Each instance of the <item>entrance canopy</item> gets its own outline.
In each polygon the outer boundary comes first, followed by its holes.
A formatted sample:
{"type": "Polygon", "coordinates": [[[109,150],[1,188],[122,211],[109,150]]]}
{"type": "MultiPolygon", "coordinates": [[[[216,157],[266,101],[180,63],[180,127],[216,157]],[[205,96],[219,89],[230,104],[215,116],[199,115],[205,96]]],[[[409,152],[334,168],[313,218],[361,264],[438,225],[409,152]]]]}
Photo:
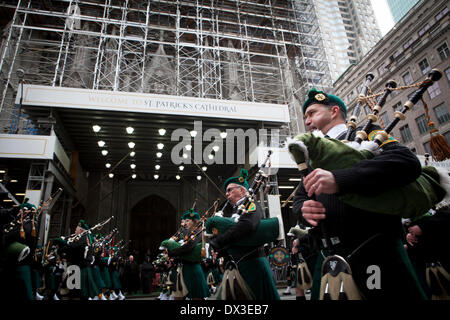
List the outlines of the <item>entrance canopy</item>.
{"type": "Polygon", "coordinates": [[[29,85],[24,85],[23,97],[19,91],[15,102],[19,104],[22,96],[22,108],[36,124],[54,123],[53,128],[61,143],[68,152],[78,151],[79,160],[85,171],[97,171],[130,176],[134,174],[141,179],[154,179],[175,180],[179,176],[200,176],[204,179],[203,171],[212,177],[220,177],[225,178],[234,173],[236,166],[243,167],[242,158],[238,159],[243,146],[247,154],[254,135],[259,143],[263,135],[289,121],[289,117],[287,105],[268,104],[162,95],[91,90],[86,89],[29,85]]]}

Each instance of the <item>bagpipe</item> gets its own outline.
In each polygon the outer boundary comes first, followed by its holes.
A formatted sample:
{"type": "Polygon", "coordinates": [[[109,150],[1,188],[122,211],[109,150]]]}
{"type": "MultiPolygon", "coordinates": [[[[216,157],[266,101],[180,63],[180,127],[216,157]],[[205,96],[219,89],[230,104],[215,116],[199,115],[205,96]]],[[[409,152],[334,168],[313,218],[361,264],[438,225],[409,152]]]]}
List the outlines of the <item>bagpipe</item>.
{"type": "Polygon", "coordinates": [[[112,216],[88,229],[83,230],[81,233],[77,234],[73,234],[67,237],[62,236],[60,237],[61,239],[66,241],[67,244],[73,243],[78,241],[85,235],[91,234],[93,230],[98,230],[102,229],[102,227],[108,223],[113,219],[114,219],[114,216],[112,216]]]}
{"type": "MultiPolygon", "coordinates": [[[[278,239],[280,234],[280,226],[281,224],[277,217],[274,218],[262,219],[254,233],[234,243],[232,245],[240,247],[245,246],[257,247],[269,242],[272,242],[278,239]]],[[[248,212],[255,204],[257,195],[260,190],[266,183],[268,179],[268,175],[263,171],[266,166],[270,167],[270,157],[273,152],[269,150],[266,158],[256,174],[254,179],[246,194],[242,203],[238,207],[237,215],[240,216],[240,215],[248,212]]],[[[217,215],[207,220],[205,224],[206,231],[205,235],[210,237],[217,236],[226,232],[226,231],[237,223],[235,219],[217,215]]]]}
{"type": "Polygon", "coordinates": [[[345,138],[346,142],[350,140],[350,136],[352,135],[356,128],[356,122],[362,106],[363,102],[361,98],[365,97],[369,88],[370,84],[374,78],[374,75],[371,73],[367,73],[365,83],[359,95],[359,99],[354,109],[353,110],[352,114],[348,121],[347,126],[347,130],[345,138]]]}
{"type": "MultiPolygon", "coordinates": [[[[199,244],[196,244],[193,250],[187,254],[182,256],[182,259],[191,262],[201,262],[202,258],[202,243],[197,243],[199,244]]],[[[160,247],[161,250],[165,250],[172,251],[172,250],[180,248],[182,245],[178,242],[171,239],[166,239],[161,242],[160,247]]]]}
{"type": "MultiPolygon", "coordinates": [[[[193,227],[193,228],[184,233],[182,227],[179,228],[175,235],[168,239],[162,241],[160,245],[160,250],[166,250],[171,251],[179,248],[183,245],[187,245],[191,242],[196,240],[198,236],[202,235],[202,241],[196,244],[191,252],[182,256],[182,259],[192,262],[199,262],[206,256],[205,245],[205,241],[203,232],[205,228],[204,226],[205,222],[213,216],[216,212],[218,206],[219,200],[216,200],[211,207],[206,210],[206,211],[200,218],[193,227]],[[210,210],[215,209],[212,211],[210,210]]],[[[193,210],[196,202],[193,203],[192,210],[193,210]]]]}
{"type": "Polygon", "coordinates": [[[121,240],[117,242],[117,244],[111,247],[111,257],[118,256],[120,252],[124,250],[131,242],[131,240],[126,241],[126,243],[122,238],[121,240]]]}
{"type": "MultiPolygon", "coordinates": [[[[389,134],[402,117],[422,96],[426,89],[443,75],[440,71],[433,69],[428,76],[405,104],[402,111],[396,113],[396,118],[382,130],[370,133],[362,130],[357,132],[356,141],[348,143],[334,139],[324,138],[320,132],[306,133],[298,135],[295,139],[288,139],[286,144],[291,157],[296,162],[302,176],[307,176],[307,162],[312,169],[321,168],[329,171],[334,170],[348,168],[363,160],[371,159],[379,152],[383,152],[380,148],[389,138],[389,134]],[[373,138],[369,141],[363,141],[366,137],[373,138]],[[357,141],[362,141],[360,145],[357,141]]],[[[340,200],[353,207],[372,212],[386,214],[397,215],[406,218],[412,218],[421,216],[444,198],[447,192],[442,185],[448,181],[448,176],[441,174],[435,167],[425,166],[422,170],[421,175],[413,182],[405,186],[394,188],[371,195],[355,194],[348,193],[339,196],[340,200]]],[[[393,87],[391,82],[387,87],[374,110],[363,127],[366,131],[377,118],[373,118],[380,111],[386,97],[386,92],[392,91],[393,87]]]]}
{"type": "Polygon", "coordinates": [[[13,221],[6,225],[2,226],[3,231],[2,234],[2,250],[8,261],[21,262],[29,255],[30,249],[26,242],[27,235],[37,240],[37,234],[36,225],[41,212],[51,204],[63,191],[60,187],[56,192],[45,201],[37,208],[34,205],[27,203],[26,198],[23,204],[19,204],[21,207],[18,214],[13,221]],[[24,225],[27,226],[25,229],[24,225]]]}
{"type": "Polygon", "coordinates": [[[109,234],[104,237],[100,237],[95,240],[92,244],[92,245],[94,249],[94,254],[96,255],[100,255],[105,256],[105,248],[111,244],[114,240],[115,234],[119,232],[117,228],[113,228],[110,232],[109,234]]]}
{"type": "MultiPolygon", "coordinates": [[[[180,226],[174,235],[171,237],[169,238],[175,241],[179,241],[183,242],[187,240],[186,237],[186,228],[184,225],[180,225],[180,226]]],[[[191,210],[194,210],[196,205],[197,199],[195,199],[191,207],[191,210]]]]}
{"type": "Polygon", "coordinates": [[[32,223],[31,236],[36,237],[36,222],[39,217],[41,212],[46,208],[61,194],[63,190],[60,187],[56,192],[45,201],[37,208],[33,205],[27,202],[28,198],[26,198],[22,204],[19,204],[20,208],[19,213],[13,221],[3,227],[3,232],[6,238],[13,234],[16,235],[20,235],[20,238],[25,239],[25,234],[24,225],[30,222],[32,223]]]}

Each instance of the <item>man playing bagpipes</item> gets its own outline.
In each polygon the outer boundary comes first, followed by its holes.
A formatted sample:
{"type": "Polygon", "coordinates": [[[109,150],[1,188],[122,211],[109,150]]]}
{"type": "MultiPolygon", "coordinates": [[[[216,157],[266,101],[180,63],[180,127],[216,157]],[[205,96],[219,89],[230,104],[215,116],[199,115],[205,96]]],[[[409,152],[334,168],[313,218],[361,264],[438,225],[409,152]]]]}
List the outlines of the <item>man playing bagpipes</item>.
{"type": "MultiPolygon", "coordinates": [[[[401,238],[402,233],[401,216],[390,214],[381,214],[366,210],[356,208],[342,201],[341,197],[347,194],[363,195],[369,198],[383,191],[393,190],[413,182],[421,175],[421,166],[416,156],[408,149],[390,137],[381,146],[381,152],[375,154],[372,158],[363,160],[349,167],[330,170],[309,168],[309,172],[300,184],[293,201],[293,213],[298,215],[303,224],[314,227],[308,231],[321,248],[313,274],[312,299],[380,299],[409,299],[416,300],[426,298],[402,244],[401,238]],[[333,253],[338,255],[335,260],[323,265],[324,258],[333,253]]],[[[311,89],[303,106],[306,126],[311,130],[320,130],[327,137],[338,140],[343,140],[347,131],[345,123],[347,109],[343,101],[336,96],[311,89]]],[[[372,132],[380,127],[370,124],[368,132],[372,132]]],[[[355,137],[353,133],[347,140],[353,141],[355,137]]],[[[318,158],[325,158],[325,153],[318,158]]]]}
{"type": "Polygon", "coordinates": [[[105,296],[109,288],[106,284],[103,276],[101,270],[103,247],[103,236],[100,232],[94,235],[94,242],[90,245],[93,247],[93,251],[92,256],[93,254],[94,261],[91,265],[92,272],[95,283],[100,292],[97,297],[93,299],[108,300],[105,296]]]}
{"type": "Polygon", "coordinates": [[[122,292],[122,288],[121,277],[119,276],[120,260],[119,254],[120,248],[116,245],[112,245],[110,249],[109,258],[110,258],[108,266],[108,270],[110,274],[111,283],[112,287],[112,290],[110,290],[113,299],[123,300],[126,298],[122,292]]]}
{"type": "Polygon", "coordinates": [[[40,209],[28,202],[28,198],[25,198],[24,202],[19,206],[19,210],[15,220],[6,225],[2,226],[2,255],[2,260],[6,259],[2,273],[4,272],[5,280],[2,284],[2,294],[8,299],[34,300],[31,267],[37,245],[37,226],[39,225],[40,209]]]}
{"type": "Polygon", "coordinates": [[[450,206],[446,203],[442,203],[436,208],[432,210],[427,214],[417,219],[413,219],[408,226],[406,236],[407,250],[408,254],[412,261],[419,278],[429,298],[433,300],[450,300],[450,275],[448,271],[450,268],[450,241],[448,237],[448,231],[450,228],[450,206]]]}
{"type": "Polygon", "coordinates": [[[317,257],[314,251],[313,242],[309,235],[307,230],[303,229],[298,225],[295,226],[291,228],[287,234],[288,237],[293,237],[291,252],[291,258],[292,268],[289,275],[291,279],[291,286],[295,287],[296,296],[296,300],[302,301],[306,301],[305,291],[311,289],[312,285],[312,276],[310,270],[314,267],[307,264],[312,264],[316,261],[317,257]]]}
{"type": "Polygon", "coordinates": [[[84,220],[80,220],[75,230],[75,235],[67,239],[66,244],[62,251],[66,253],[69,266],[70,265],[76,265],[80,267],[81,275],[81,298],[91,300],[95,298],[100,293],[100,289],[96,285],[91,266],[94,261],[93,252],[91,245],[94,241],[94,239],[90,232],[85,232],[89,230],[88,224],[84,220]]]}
{"type": "MultiPolygon", "coordinates": [[[[230,266],[236,267],[242,279],[246,283],[229,283],[240,288],[240,292],[233,292],[224,294],[222,290],[228,290],[228,285],[221,285],[218,291],[217,299],[234,299],[279,300],[280,298],[273,279],[269,264],[264,252],[263,246],[234,246],[234,244],[254,233],[258,227],[264,215],[261,206],[256,202],[252,202],[248,210],[240,215],[236,224],[232,226],[226,231],[216,236],[209,240],[210,246],[220,255],[225,257],[228,262],[225,262],[225,270],[230,266]]],[[[242,169],[239,176],[228,178],[224,184],[227,199],[233,207],[232,215],[239,213],[238,207],[245,199],[249,185],[247,181],[248,173],[246,170],[242,169]]],[[[226,270],[223,276],[223,281],[227,280],[226,270]]]]}
{"type": "Polygon", "coordinates": [[[178,267],[177,268],[177,279],[176,279],[174,296],[175,300],[180,300],[186,297],[193,300],[200,300],[210,296],[209,290],[203,272],[201,265],[202,235],[195,233],[200,216],[199,214],[192,209],[186,211],[182,218],[183,219],[187,230],[187,234],[183,245],[177,248],[168,248],[168,255],[172,258],[176,258],[178,267]],[[180,291],[184,293],[179,294],[180,291]]]}

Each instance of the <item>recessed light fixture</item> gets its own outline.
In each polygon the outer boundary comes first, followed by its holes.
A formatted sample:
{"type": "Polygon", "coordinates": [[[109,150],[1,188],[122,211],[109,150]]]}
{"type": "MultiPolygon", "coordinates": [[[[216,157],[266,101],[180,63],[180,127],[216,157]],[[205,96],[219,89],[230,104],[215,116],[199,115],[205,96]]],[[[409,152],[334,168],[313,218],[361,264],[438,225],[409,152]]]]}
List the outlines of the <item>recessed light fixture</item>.
{"type": "Polygon", "coordinates": [[[294,186],[280,186],[277,188],[282,189],[294,189],[294,186]]]}
{"type": "Polygon", "coordinates": [[[136,151],[132,151],[130,154],[131,157],[134,157],[136,153],[134,152],[136,151]]]}
{"type": "Polygon", "coordinates": [[[213,149],[216,153],[220,148],[220,147],[216,145],[214,147],[213,145],[213,149]]]}
{"type": "Polygon", "coordinates": [[[102,128],[98,125],[93,125],[93,127],[92,127],[94,132],[96,132],[96,133],[100,131],[101,129],[102,128]]]}
{"type": "Polygon", "coordinates": [[[9,181],[12,183],[16,183],[19,181],[15,179],[14,179],[9,181]]]}
{"type": "Polygon", "coordinates": [[[190,131],[190,133],[191,137],[195,137],[197,135],[197,131],[194,130],[190,131]]]}
{"type": "Polygon", "coordinates": [[[162,128],[158,130],[158,131],[161,136],[165,135],[166,131],[166,130],[162,128]]]}
{"type": "Polygon", "coordinates": [[[185,148],[188,152],[189,151],[192,149],[192,145],[189,145],[189,144],[185,146],[185,148]]]}
{"type": "Polygon", "coordinates": [[[299,178],[289,178],[289,181],[300,181],[303,179],[299,178]]]}
{"type": "Polygon", "coordinates": [[[182,157],[185,159],[189,158],[187,157],[189,156],[185,153],[183,153],[182,157]]]}
{"type": "Polygon", "coordinates": [[[180,175],[177,175],[175,176],[177,180],[180,180],[181,176],[180,178],[180,175]]]}
{"type": "Polygon", "coordinates": [[[202,178],[199,174],[197,177],[197,181],[198,179],[200,181],[202,178]]]}
{"type": "Polygon", "coordinates": [[[131,169],[135,169],[136,168],[136,164],[132,163],[133,164],[130,164],[131,169]]]}
{"type": "Polygon", "coordinates": [[[133,142],[129,142],[128,145],[130,149],[133,149],[135,147],[135,143],[133,142]]]}
{"type": "Polygon", "coordinates": [[[132,179],[136,179],[137,175],[136,174],[132,174],[131,178],[132,176],[132,179]]]}
{"type": "Polygon", "coordinates": [[[206,171],[207,169],[206,165],[205,167],[204,165],[202,168],[203,171],[206,171]]]}
{"type": "Polygon", "coordinates": [[[159,159],[160,158],[162,157],[162,153],[161,152],[157,152],[156,155],[159,159]]]}
{"type": "Polygon", "coordinates": [[[159,175],[155,174],[154,177],[155,180],[159,178],[159,175]]]}
{"type": "Polygon", "coordinates": [[[102,150],[101,152],[103,156],[106,156],[108,153],[108,151],[106,150],[102,150]]]}
{"type": "Polygon", "coordinates": [[[110,168],[111,166],[111,164],[109,163],[107,163],[105,164],[106,168],[110,168]]]}
{"type": "Polygon", "coordinates": [[[103,147],[105,144],[105,142],[101,140],[99,142],[98,140],[98,145],[99,147],[103,147]]]}
{"type": "Polygon", "coordinates": [[[184,170],[184,166],[179,166],[179,170],[182,171],[184,170]]]}
{"type": "Polygon", "coordinates": [[[129,134],[132,134],[134,132],[134,128],[130,126],[126,128],[126,132],[129,134]]]}
{"type": "Polygon", "coordinates": [[[209,153],[208,158],[212,160],[214,157],[211,153],[210,155],[209,153]]]}
{"type": "Polygon", "coordinates": [[[164,144],[160,143],[158,143],[157,146],[158,149],[160,150],[164,148],[164,144]]]}
{"type": "Polygon", "coordinates": [[[155,169],[158,170],[160,169],[160,165],[155,165],[155,169]]]}
{"type": "Polygon", "coordinates": [[[109,175],[109,178],[113,178],[114,176],[114,174],[113,173],[109,173],[108,177],[109,175]]]}
{"type": "Polygon", "coordinates": [[[227,137],[227,132],[221,132],[220,135],[221,138],[224,139],[227,137]]]}

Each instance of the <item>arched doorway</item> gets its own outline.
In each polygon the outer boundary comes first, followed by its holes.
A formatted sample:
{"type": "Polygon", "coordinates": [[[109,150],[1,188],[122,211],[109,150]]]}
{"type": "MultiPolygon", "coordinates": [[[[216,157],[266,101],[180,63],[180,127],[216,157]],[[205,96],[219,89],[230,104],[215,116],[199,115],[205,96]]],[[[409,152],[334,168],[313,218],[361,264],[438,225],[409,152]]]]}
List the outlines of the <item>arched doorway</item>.
{"type": "Polygon", "coordinates": [[[178,227],[176,220],[176,209],[165,199],[156,195],[151,195],[138,202],[131,210],[130,229],[130,252],[136,256],[135,259],[142,262],[149,249],[153,261],[159,252],[159,246],[162,241],[173,235],[178,227]]]}

